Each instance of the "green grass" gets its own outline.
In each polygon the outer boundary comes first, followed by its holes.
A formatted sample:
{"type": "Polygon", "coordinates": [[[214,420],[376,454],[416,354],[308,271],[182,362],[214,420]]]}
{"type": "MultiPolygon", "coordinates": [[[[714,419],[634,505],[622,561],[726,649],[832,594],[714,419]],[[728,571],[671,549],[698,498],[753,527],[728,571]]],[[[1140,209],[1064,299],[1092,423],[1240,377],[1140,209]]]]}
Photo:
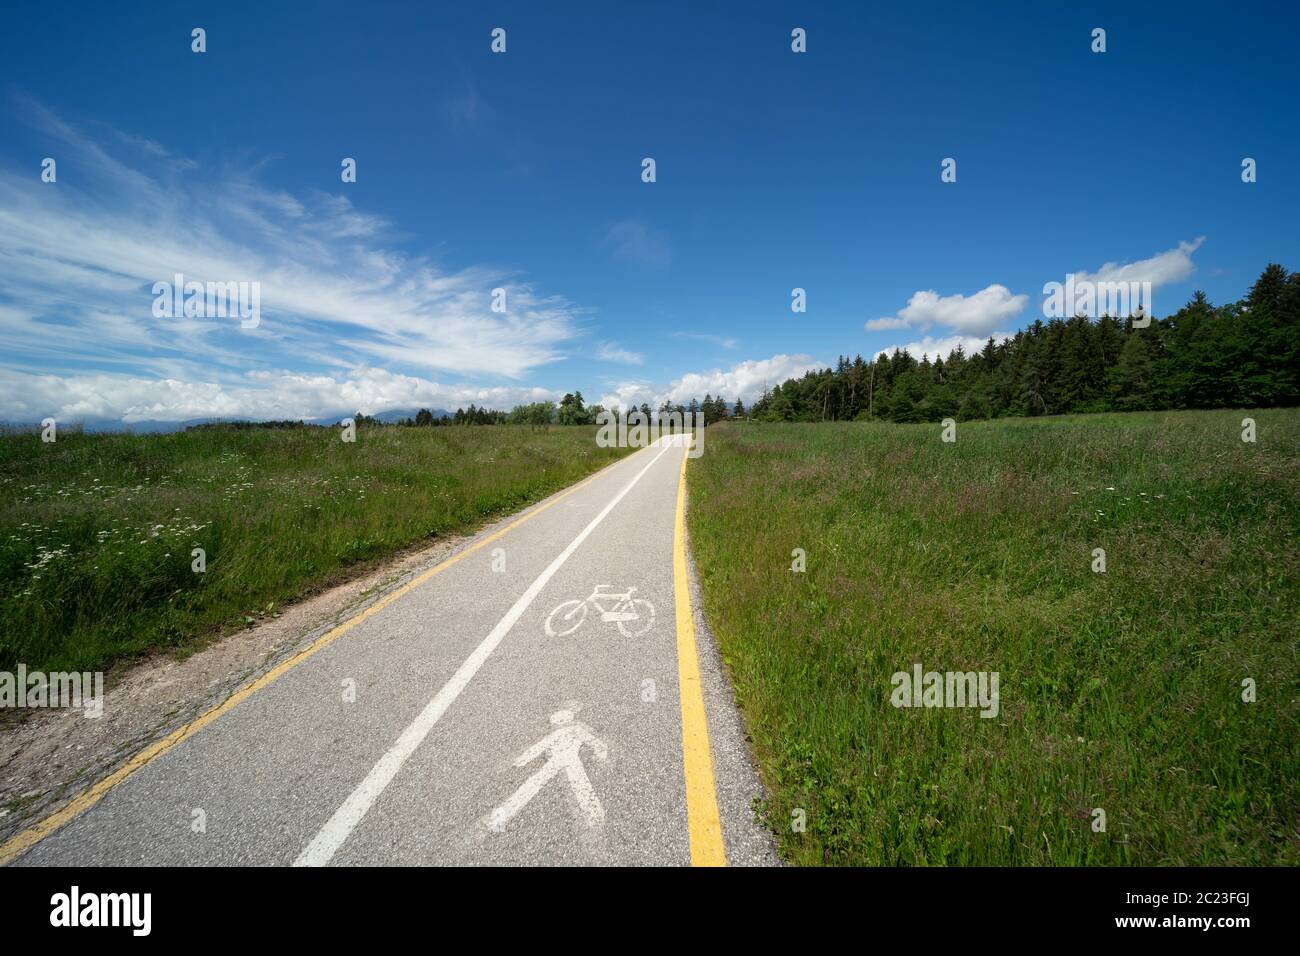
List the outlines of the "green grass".
{"type": "Polygon", "coordinates": [[[345,578],[395,551],[521,508],[613,461],[628,450],[597,448],[594,428],[573,427],[534,431],[524,427],[360,428],[355,443],[343,443],[336,429],[207,429],[164,435],[91,435],[61,432],[56,443],[43,444],[36,434],[0,434],[0,670],[13,670],[19,662],[40,670],[91,670],[157,648],[188,648],[269,612],[285,602],[345,578]],[[206,550],[206,573],[192,571],[193,548],[206,550]]]}
{"type": "Polygon", "coordinates": [[[710,429],[704,456],[689,466],[690,532],[706,609],[729,668],[769,794],[766,814],[787,860],[803,864],[1300,864],[1300,789],[1297,618],[1300,559],[1300,410],[1085,416],[960,424],[955,445],[941,442],[938,424],[725,425],[710,429]],[[920,662],[927,671],[997,671],[1002,709],[997,719],[981,719],[975,710],[894,708],[890,676],[920,662]],[[1239,440],[1245,413],[1259,422],[1258,443],[1239,440]],[[1092,549],[1106,549],[1107,573],[1092,572],[1092,549]],[[806,573],[790,572],[794,548],[807,551],[806,573]],[[1242,679],[1257,682],[1258,702],[1242,702],[1242,679]],[[1106,832],[1092,830],[1094,807],[1106,811],[1106,832]],[[790,826],[796,809],[806,812],[805,833],[790,826]]]}

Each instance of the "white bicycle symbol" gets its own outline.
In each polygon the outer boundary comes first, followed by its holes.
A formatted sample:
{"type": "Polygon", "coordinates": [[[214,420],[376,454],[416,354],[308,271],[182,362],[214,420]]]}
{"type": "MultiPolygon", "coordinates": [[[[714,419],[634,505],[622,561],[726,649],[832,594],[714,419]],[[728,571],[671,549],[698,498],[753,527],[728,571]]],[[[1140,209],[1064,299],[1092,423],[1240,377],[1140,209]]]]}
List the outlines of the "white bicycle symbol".
{"type": "Polygon", "coordinates": [[[651,603],[643,599],[633,599],[636,587],[630,587],[625,593],[603,593],[612,585],[597,585],[590,596],[584,600],[572,600],[561,603],[550,613],[545,623],[545,633],[551,637],[562,637],[574,633],[586,620],[589,608],[599,611],[601,621],[616,623],[621,633],[627,637],[637,637],[647,632],[654,623],[654,609],[651,603]]]}

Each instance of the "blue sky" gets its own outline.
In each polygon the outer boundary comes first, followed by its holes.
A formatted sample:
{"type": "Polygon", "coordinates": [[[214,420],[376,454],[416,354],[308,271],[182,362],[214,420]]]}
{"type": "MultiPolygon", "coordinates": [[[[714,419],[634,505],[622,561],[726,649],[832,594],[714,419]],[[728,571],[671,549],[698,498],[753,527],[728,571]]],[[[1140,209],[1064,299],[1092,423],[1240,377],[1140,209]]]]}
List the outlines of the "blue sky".
{"type": "Polygon", "coordinates": [[[1268,260],[1300,269],[1300,141],[1293,109],[1300,78],[1292,40],[1300,20],[1294,4],[779,4],[706,4],[381,4],[319,3],[296,13],[277,4],[23,4],[7,13],[0,62],[0,419],[184,419],[209,416],[308,417],[476,402],[502,407],[579,388],[588,400],[656,401],[714,392],[751,399],[764,385],[846,355],[918,343],[922,350],[1014,331],[1041,316],[1042,284],[1079,272],[1153,279],[1157,315],[1172,311],[1199,287],[1215,301],[1239,298],[1268,260]],[[259,281],[262,319],[252,330],[224,318],[155,318],[151,285],[179,271],[201,281],[259,281]],[[490,53],[492,28],[507,30],[507,53],[490,53]],[[340,182],[342,158],[357,159],[357,183],[340,182]],[[807,313],[790,312],[792,288],[807,289],[807,313]],[[491,289],[507,289],[507,314],[491,312],[491,289]],[[808,53],[790,51],[792,28],[807,30],[808,53]],[[1258,182],[1241,182],[1242,158],[1257,160],[1258,182]],[[57,159],[57,182],[41,182],[42,158],[57,159]],[[943,158],[957,160],[957,182],[939,181],[943,158]],[[207,52],[190,51],[194,26],[207,30],[207,52]],[[655,158],[657,182],[641,182],[641,160],[655,158]],[[1093,27],[1106,29],[1106,53],[1091,52],[1093,27]]]}

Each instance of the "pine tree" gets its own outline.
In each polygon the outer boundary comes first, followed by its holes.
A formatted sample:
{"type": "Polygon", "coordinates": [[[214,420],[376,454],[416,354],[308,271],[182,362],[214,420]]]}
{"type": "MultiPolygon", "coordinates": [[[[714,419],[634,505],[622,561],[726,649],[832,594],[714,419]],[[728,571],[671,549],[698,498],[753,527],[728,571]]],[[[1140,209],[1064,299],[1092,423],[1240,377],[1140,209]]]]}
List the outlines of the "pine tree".
{"type": "Polygon", "coordinates": [[[1132,330],[1126,339],[1111,376],[1111,390],[1115,409],[1126,411],[1139,411],[1154,408],[1154,395],[1153,384],[1154,366],[1145,330],[1132,330]]]}

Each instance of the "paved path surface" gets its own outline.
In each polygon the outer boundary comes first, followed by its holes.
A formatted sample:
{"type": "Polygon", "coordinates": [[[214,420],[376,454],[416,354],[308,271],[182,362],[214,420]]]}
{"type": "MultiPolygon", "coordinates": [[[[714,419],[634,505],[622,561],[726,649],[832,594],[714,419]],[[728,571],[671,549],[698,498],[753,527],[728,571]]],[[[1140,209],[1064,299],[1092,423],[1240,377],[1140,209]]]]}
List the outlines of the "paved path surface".
{"type": "Polygon", "coordinates": [[[152,754],[65,814],[67,821],[22,851],[17,864],[115,865],[604,864],[774,863],[771,840],[753,818],[749,802],[760,791],[746,755],[741,726],[707,636],[696,647],[680,543],[679,494],[685,447],[670,440],[635,453],[588,480],[483,533],[463,550],[319,642],[309,653],[152,754]]]}

